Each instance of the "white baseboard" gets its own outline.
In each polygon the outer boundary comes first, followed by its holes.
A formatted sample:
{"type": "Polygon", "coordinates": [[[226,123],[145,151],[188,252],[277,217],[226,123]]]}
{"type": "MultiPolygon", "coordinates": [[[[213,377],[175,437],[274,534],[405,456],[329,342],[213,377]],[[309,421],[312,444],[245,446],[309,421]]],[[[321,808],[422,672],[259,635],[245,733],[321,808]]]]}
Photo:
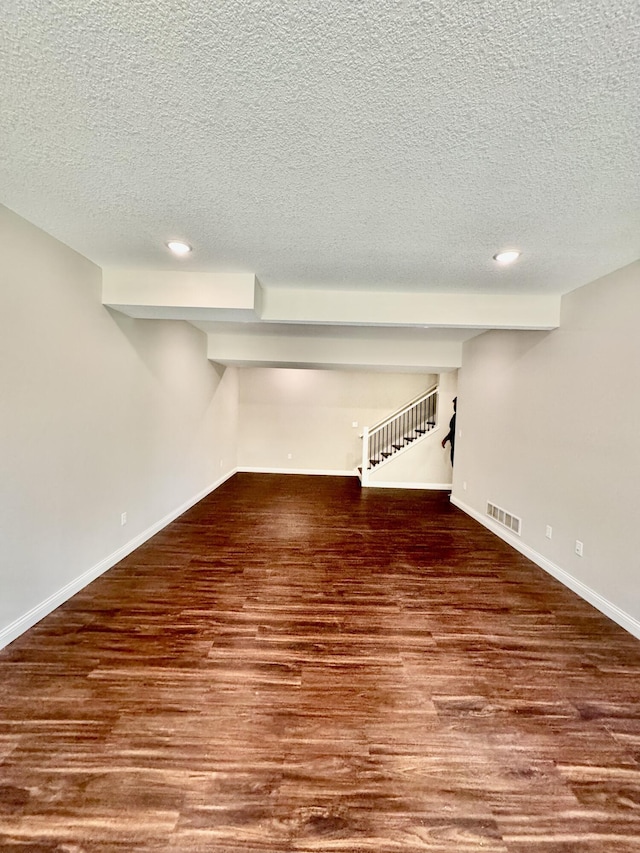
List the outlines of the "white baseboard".
{"type": "Polygon", "coordinates": [[[4,628],[0,630],[0,649],[5,647],[94,580],[127,556],[149,539],[221,485],[237,472],[234,468],[198,494],[187,501],[118,549],[97,563],[4,628]]]}
{"type": "Polygon", "coordinates": [[[503,528],[488,517],[477,511],[452,495],[450,500],[453,504],[506,542],[597,609],[606,616],[640,640],[640,622],[594,590],[523,542],[519,538],[503,528]]]}
{"type": "Polygon", "coordinates": [[[358,473],[354,469],[346,470],[304,469],[292,468],[262,467],[239,466],[236,470],[240,473],[257,473],[280,474],[312,475],[327,476],[358,476],[358,473]]]}
{"type": "Polygon", "coordinates": [[[370,479],[367,483],[363,483],[363,488],[382,488],[405,489],[436,490],[451,490],[453,484],[449,483],[436,483],[404,482],[372,482],[370,479]]]}

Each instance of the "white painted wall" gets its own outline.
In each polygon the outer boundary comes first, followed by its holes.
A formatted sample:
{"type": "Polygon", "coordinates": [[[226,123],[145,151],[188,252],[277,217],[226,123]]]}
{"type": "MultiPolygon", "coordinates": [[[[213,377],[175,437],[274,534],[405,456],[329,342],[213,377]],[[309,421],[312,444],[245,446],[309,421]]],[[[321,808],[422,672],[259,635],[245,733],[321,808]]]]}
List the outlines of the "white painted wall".
{"type": "Polygon", "coordinates": [[[240,468],[249,468],[337,472],[352,472],[360,464],[362,428],[373,424],[432,385],[437,380],[433,374],[399,374],[303,369],[257,368],[242,368],[240,372],[238,464],[240,468]],[[352,426],[354,421],[358,423],[357,429],[352,426]]]}
{"type": "Polygon", "coordinates": [[[74,591],[79,578],[106,567],[111,557],[205,491],[236,466],[237,370],[216,368],[206,360],[206,336],[186,323],[131,320],[101,306],[101,269],[6,209],[0,209],[0,647],[66,597],[60,590],[74,591]],[[128,512],[128,525],[121,527],[120,513],[128,512]]]}
{"type": "Polygon", "coordinates": [[[640,261],[563,297],[561,328],[551,332],[489,332],[466,343],[459,377],[458,428],[453,500],[484,517],[487,499],[523,518],[521,544],[530,549],[535,559],[640,637],[640,561],[637,532],[640,501],[640,337],[636,328],[640,311],[640,261]],[[575,555],[575,540],[584,542],[584,557],[575,555]],[[545,538],[546,524],[553,527],[553,539],[545,538]]]}

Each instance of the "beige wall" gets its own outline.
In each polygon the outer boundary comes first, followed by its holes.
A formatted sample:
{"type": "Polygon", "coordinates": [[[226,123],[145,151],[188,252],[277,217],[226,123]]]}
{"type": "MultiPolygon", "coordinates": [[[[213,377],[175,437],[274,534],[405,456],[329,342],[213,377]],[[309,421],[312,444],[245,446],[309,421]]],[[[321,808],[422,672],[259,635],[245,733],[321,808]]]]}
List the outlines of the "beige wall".
{"type": "Polygon", "coordinates": [[[640,338],[637,327],[640,310],[640,261],[563,298],[561,327],[553,332],[489,332],[466,343],[459,378],[458,436],[453,499],[484,517],[488,499],[523,519],[521,543],[531,549],[538,562],[637,634],[640,630],[640,559],[637,546],[638,508],[640,504],[640,338]],[[584,556],[575,555],[575,540],[584,542],[584,556]],[[554,528],[551,541],[544,536],[547,524],[554,528]]]}
{"type": "Polygon", "coordinates": [[[206,359],[206,337],[188,324],[173,322],[135,321],[109,311],[100,304],[101,269],[6,209],[0,206],[0,483],[0,647],[60,601],[60,590],[72,591],[78,578],[102,565],[138,537],[209,488],[236,465],[237,405],[237,370],[214,368],[206,359]],[[121,526],[120,513],[128,513],[128,525],[121,526]]]}
{"type": "Polygon", "coordinates": [[[364,426],[370,426],[432,385],[437,380],[433,374],[397,374],[341,371],[264,368],[245,368],[240,370],[240,398],[238,463],[241,468],[270,468],[294,470],[352,472],[360,462],[362,449],[359,437],[364,426]],[[354,421],[358,423],[357,429],[351,425],[354,421]]]}

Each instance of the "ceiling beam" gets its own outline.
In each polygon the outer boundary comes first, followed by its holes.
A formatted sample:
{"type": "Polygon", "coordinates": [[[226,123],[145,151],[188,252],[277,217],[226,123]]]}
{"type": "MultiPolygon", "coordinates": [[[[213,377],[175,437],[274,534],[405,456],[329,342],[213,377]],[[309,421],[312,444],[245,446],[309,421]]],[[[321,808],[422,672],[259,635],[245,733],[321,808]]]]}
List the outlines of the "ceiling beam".
{"type": "Polygon", "coordinates": [[[363,325],[374,327],[399,326],[442,328],[551,330],[560,323],[560,295],[445,294],[354,290],[325,290],[309,288],[264,288],[252,273],[216,273],[142,270],[107,268],[103,270],[103,304],[133,317],[189,320],[193,322],[223,320],[263,321],[300,324],[363,325]]]}
{"type": "Polygon", "coordinates": [[[263,290],[261,319],[281,322],[413,326],[422,326],[444,328],[548,330],[558,327],[560,320],[560,295],[438,294],[430,293],[330,290],[299,288],[271,288],[263,290]]]}
{"type": "Polygon", "coordinates": [[[258,320],[255,310],[257,281],[252,273],[218,273],[144,270],[113,268],[104,268],[102,282],[102,303],[107,306],[135,318],[150,319],[170,319],[194,321],[243,320],[258,320]]]}
{"type": "Polygon", "coordinates": [[[428,330],[424,331],[422,337],[413,335],[408,340],[388,339],[374,333],[368,339],[358,338],[304,335],[297,326],[297,333],[288,335],[222,333],[208,334],[208,357],[211,361],[226,365],[284,367],[306,367],[310,366],[341,369],[359,369],[438,373],[457,369],[462,364],[462,340],[430,340],[428,330]]]}

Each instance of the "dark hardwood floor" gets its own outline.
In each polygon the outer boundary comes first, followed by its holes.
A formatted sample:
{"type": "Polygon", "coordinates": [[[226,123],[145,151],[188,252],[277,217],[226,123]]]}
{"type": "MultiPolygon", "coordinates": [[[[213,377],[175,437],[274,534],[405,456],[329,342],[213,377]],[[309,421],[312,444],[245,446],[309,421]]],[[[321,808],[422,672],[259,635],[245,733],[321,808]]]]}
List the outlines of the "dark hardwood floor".
{"type": "Polygon", "coordinates": [[[444,493],[361,490],[355,478],[334,478],[239,474],[0,654],[0,850],[18,853],[160,851],[410,853],[628,853],[640,849],[640,643],[455,508],[444,493]]]}

